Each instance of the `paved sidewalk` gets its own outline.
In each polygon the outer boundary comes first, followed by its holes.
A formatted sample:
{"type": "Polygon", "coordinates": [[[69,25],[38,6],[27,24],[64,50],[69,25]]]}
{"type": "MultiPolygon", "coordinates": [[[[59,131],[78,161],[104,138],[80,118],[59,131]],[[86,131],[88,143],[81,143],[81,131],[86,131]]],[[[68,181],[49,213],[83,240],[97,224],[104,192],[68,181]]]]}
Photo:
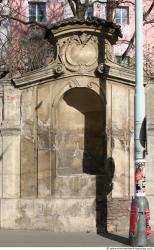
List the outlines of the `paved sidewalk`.
{"type": "MultiPolygon", "coordinates": [[[[101,236],[94,233],[55,233],[44,231],[30,231],[22,230],[24,231],[10,230],[0,230],[0,247],[114,247],[123,247],[121,246],[127,247],[129,246],[127,233],[123,234],[108,234],[108,236],[104,237],[101,236]]],[[[154,237],[152,237],[151,242],[151,246],[154,246],[154,237]]]]}

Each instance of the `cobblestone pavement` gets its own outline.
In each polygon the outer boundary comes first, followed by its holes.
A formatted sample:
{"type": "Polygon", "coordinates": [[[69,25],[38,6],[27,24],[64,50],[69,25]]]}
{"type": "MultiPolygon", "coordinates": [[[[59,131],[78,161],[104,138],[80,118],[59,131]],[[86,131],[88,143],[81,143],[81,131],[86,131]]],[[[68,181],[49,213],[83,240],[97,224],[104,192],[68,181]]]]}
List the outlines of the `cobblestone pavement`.
{"type": "MultiPolygon", "coordinates": [[[[110,233],[104,237],[96,234],[97,233],[54,233],[45,231],[41,231],[11,230],[0,230],[0,247],[129,247],[128,234],[128,233],[117,234],[111,233],[113,234],[110,233]]],[[[154,237],[152,237],[151,240],[151,246],[153,246],[154,248],[154,237]]]]}

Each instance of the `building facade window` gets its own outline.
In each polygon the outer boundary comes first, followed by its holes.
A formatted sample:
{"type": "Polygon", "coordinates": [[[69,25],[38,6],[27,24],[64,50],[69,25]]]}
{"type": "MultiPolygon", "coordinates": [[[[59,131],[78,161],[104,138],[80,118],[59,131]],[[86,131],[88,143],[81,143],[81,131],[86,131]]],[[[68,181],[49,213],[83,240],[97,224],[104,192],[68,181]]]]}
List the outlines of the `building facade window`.
{"type": "Polygon", "coordinates": [[[44,2],[29,2],[29,21],[32,22],[36,22],[43,23],[47,22],[46,6],[46,3],[44,2]]]}
{"type": "Polygon", "coordinates": [[[85,14],[85,18],[92,17],[93,17],[93,6],[89,6],[87,9],[85,14]]]}
{"type": "Polygon", "coordinates": [[[104,0],[102,2],[102,3],[96,1],[95,3],[94,1],[93,8],[94,8],[93,11],[94,14],[93,15],[99,18],[106,19],[106,2],[105,4],[104,0]]]}
{"type": "Polygon", "coordinates": [[[116,56],[115,59],[116,57],[116,62],[121,65],[124,66],[128,67],[130,64],[130,60],[129,56],[125,56],[123,60],[122,57],[123,56],[116,56]]]}
{"type": "Polygon", "coordinates": [[[124,6],[116,8],[115,15],[115,22],[120,25],[124,25],[129,24],[129,8],[127,7],[122,7],[124,6]]]}

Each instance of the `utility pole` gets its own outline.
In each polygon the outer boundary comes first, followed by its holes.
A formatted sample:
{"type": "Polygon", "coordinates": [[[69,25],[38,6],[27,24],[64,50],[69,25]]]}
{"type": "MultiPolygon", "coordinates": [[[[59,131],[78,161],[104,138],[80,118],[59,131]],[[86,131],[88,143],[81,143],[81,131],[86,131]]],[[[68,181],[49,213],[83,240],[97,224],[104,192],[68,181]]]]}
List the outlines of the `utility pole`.
{"type": "Polygon", "coordinates": [[[144,82],[143,69],[143,0],[135,0],[135,32],[136,30],[135,38],[135,42],[136,74],[135,102],[135,119],[134,123],[135,127],[135,171],[135,196],[132,200],[131,208],[130,225],[129,235],[130,245],[132,246],[145,247],[149,245],[150,241],[151,228],[149,227],[150,214],[148,201],[146,197],[145,190],[145,157],[145,133],[146,129],[145,118],[145,98],[143,80],[144,82]]]}

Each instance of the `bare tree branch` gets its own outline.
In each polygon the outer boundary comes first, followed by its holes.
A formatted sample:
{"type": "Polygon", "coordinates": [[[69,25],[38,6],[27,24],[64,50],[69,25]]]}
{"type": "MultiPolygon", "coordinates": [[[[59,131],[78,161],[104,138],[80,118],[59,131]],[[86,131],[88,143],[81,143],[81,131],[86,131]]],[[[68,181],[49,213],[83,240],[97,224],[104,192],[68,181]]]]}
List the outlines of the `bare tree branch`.
{"type": "MultiPolygon", "coordinates": [[[[122,55],[122,60],[127,56],[133,45],[135,37],[135,32],[134,32],[128,44],[128,46],[122,55]]],[[[143,15],[143,17],[144,19],[149,16],[151,12],[154,7],[154,0],[148,9],[143,15]]],[[[149,23],[153,23],[154,20],[148,20],[150,21],[146,21],[145,20],[144,25],[149,23]]]]}
{"type": "Polygon", "coordinates": [[[153,1],[148,10],[143,14],[143,18],[145,19],[151,12],[154,7],[154,1],[153,1]]]}
{"type": "Polygon", "coordinates": [[[134,5],[136,4],[131,1],[122,1],[122,3],[130,4],[134,6],[136,6],[134,5]]]}
{"type": "Polygon", "coordinates": [[[73,15],[76,16],[76,9],[75,8],[72,0],[68,0],[68,2],[72,11],[73,15]]]}
{"type": "Polygon", "coordinates": [[[16,21],[25,25],[33,25],[31,24],[38,26],[42,28],[45,28],[46,30],[47,26],[46,24],[45,26],[45,24],[33,21],[27,22],[23,20],[18,18],[19,17],[8,15],[0,15],[1,19],[2,18],[4,19],[2,20],[7,19],[16,21]]]}
{"type": "MultiPolygon", "coordinates": [[[[16,1],[17,5],[13,6],[7,5],[7,4],[0,9],[0,24],[8,20],[13,24],[13,34],[8,30],[7,34],[1,32],[2,36],[6,38],[7,42],[6,41],[5,45],[3,40],[0,36],[0,43],[1,47],[0,54],[0,65],[3,69],[5,65],[13,71],[17,69],[22,72],[25,66],[29,68],[25,70],[34,69],[38,66],[42,65],[41,61],[45,63],[46,57],[42,57],[42,54],[47,55],[48,46],[55,44],[54,36],[50,27],[49,24],[46,24],[33,21],[32,22],[26,21],[25,10],[22,6],[21,1],[16,1]],[[29,32],[35,33],[35,28],[38,32],[38,30],[44,30],[46,34],[42,33],[44,40],[39,40],[37,46],[34,41],[24,42],[24,49],[23,46],[23,37],[29,34],[29,32]],[[41,53],[38,53],[40,47],[44,46],[41,53]],[[19,29],[14,32],[15,27],[19,27],[19,29]],[[16,36],[16,32],[19,33],[20,37],[16,36]],[[19,42],[19,46],[16,47],[16,42],[19,42]],[[46,47],[45,43],[50,43],[46,47]],[[25,32],[24,26],[27,28],[25,32]],[[16,41],[14,45],[14,37],[16,41]],[[8,8],[6,13],[5,8],[8,8]],[[12,61],[15,60],[15,63],[12,61]],[[8,57],[7,59],[6,54],[8,57]]],[[[84,4],[81,0],[67,0],[68,3],[73,13],[74,17],[84,17],[87,8],[96,2],[96,0],[92,2],[89,0],[85,0],[84,4]]],[[[122,6],[126,4],[135,6],[134,0],[107,0],[103,2],[101,0],[97,0],[101,4],[106,4],[107,10],[107,20],[113,21],[113,13],[116,8],[121,5],[122,6]]],[[[148,10],[144,12],[143,16],[144,20],[144,25],[149,24],[153,25],[154,19],[150,19],[152,11],[154,7],[154,1],[151,2],[148,10]]],[[[131,38],[128,42],[128,45],[121,58],[124,59],[133,47],[135,38],[135,31],[131,38]]],[[[30,35],[26,37],[31,37],[30,35]]]]}
{"type": "Polygon", "coordinates": [[[81,4],[80,0],[74,0],[74,2],[76,6],[76,14],[79,18],[80,14],[80,8],[81,4]]]}
{"type": "Polygon", "coordinates": [[[126,49],[122,55],[122,60],[127,56],[133,45],[135,37],[135,32],[134,32],[130,41],[129,41],[127,49],[126,49]]]}
{"type": "Polygon", "coordinates": [[[154,23],[154,19],[151,20],[147,21],[149,20],[144,21],[144,25],[147,24],[153,24],[154,23]]]}

